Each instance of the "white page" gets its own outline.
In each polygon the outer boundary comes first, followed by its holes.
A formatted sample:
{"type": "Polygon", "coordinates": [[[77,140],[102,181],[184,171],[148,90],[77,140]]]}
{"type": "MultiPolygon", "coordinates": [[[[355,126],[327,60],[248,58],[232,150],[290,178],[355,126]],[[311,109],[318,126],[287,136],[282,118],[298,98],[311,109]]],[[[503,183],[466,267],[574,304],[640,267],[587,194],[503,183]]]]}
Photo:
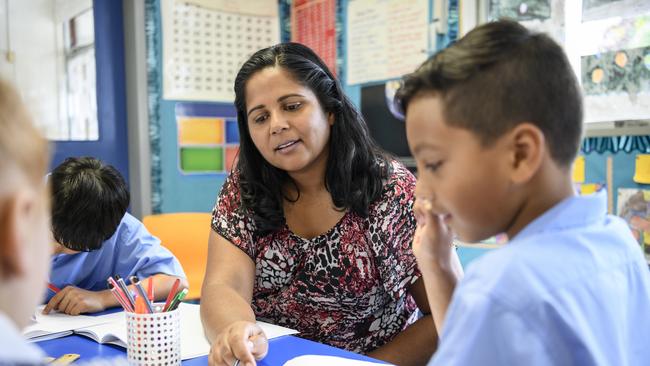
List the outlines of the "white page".
{"type": "MultiPolygon", "coordinates": [[[[181,359],[185,360],[197,357],[208,355],[210,350],[210,345],[204,334],[203,328],[200,316],[200,305],[181,303],[179,307],[181,314],[181,359]]],[[[81,329],[77,329],[77,333],[98,339],[106,338],[110,335],[117,339],[121,340],[121,342],[108,342],[125,348],[127,340],[126,320],[124,312],[110,314],[96,317],[101,319],[101,324],[81,329]]],[[[299,333],[295,330],[261,322],[256,322],[264,331],[268,339],[271,339],[286,335],[299,333]]]]}
{"type": "Polygon", "coordinates": [[[107,321],[101,317],[96,317],[80,315],[74,316],[56,312],[51,313],[46,315],[41,313],[45,305],[38,306],[33,316],[33,323],[26,327],[23,331],[23,335],[27,338],[41,337],[48,335],[55,337],[53,334],[62,333],[62,336],[69,334],[69,331],[77,329],[91,326],[103,323],[107,321]]]}
{"type": "MultiPolygon", "coordinates": [[[[210,345],[204,334],[202,323],[200,317],[200,305],[181,303],[179,307],[181,311],[181,359],[184,360],[209,354],[210,349],[210,345]]],[[[299,333],[295,330],[258,321],[257,323],[264,331],[268,339],[271,339],[286,335],[299,333]]]]}
{"type": "Polygon", "coordinates": [[[286,366],[329,366],[333,365],[342,366],[362,366],[383,365],[387,365],[387,364],[364,361],[344,358],[340,357],[333,356],[313,355],[304,355],[292,359],[283,364],[286,366]]]}

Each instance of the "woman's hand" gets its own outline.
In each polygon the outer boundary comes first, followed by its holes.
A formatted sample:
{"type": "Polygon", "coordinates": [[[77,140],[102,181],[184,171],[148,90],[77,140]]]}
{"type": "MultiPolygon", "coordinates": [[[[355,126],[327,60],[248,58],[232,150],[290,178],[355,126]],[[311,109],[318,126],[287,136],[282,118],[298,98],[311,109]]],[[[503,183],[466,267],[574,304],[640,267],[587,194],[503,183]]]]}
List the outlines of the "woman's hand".
{"type": "Polygon", "coordinates": [[[268,341],[262,329],[256,323],[245,321],[237,321],[225,328],[216,338],[212,344],[208,360],[210,366],[234,366],[239,359],[239,365],[244,366],[252,366],[256,365],[256,361],[265,357],[268,351],[268,341]]]}

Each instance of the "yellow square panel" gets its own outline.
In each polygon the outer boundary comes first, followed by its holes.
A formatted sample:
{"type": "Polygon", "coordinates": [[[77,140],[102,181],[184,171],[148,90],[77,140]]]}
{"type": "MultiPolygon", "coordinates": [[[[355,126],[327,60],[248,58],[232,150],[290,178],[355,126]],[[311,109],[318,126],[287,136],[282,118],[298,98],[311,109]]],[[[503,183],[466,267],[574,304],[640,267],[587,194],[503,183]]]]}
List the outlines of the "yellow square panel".
{"type": "Polygon", "coordinates": [[[222,144],[224,140],[224,120],[219,118],[182,117],[184,118],[178,118],[178,135],[180,145],[195,144],[222,144]]]}

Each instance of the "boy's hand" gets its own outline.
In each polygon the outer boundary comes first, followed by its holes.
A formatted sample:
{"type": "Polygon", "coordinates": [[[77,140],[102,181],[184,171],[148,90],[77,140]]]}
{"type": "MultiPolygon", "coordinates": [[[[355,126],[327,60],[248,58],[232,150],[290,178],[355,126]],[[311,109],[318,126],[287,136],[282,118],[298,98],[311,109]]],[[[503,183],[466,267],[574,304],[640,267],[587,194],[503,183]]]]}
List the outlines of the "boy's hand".
{"type": "Polygon", "coordinates": [[[237,321],[224,329],[212,343],[208,362],[209,366],[230,366],[234,364],[239,360],[241,365],[251,366],[256,365],[256,361],[265,357],[268,351],[268,342],[266,336],[261,328],[256,323],[245,321],[237,321]]]}
{"type": "Polygon", "coordinates": [[[419,262],[425,263],[429,263],[433,262],[446,267],[453,258],[455,251],[453,247],[453,234],[450,227],[444,222],[444,218],[434,213],[431,202],[427,199],[417,198],[414,207],[414,211],[417,222],[417,227],[414,235],[413,244],[413,251],[419,262]]]}
{"type": "Polygon", "coordinates": [[[47,314],[53,310],[56,310],[63,313],[71,315],[78,315],[82,313],[89,313],[101,311],[105,310],[104,299],[104,294],[101,292],[97,292],[85,290],[72,286],[67,286],[55,295],[48,303],[42,313],[47,314]]]}

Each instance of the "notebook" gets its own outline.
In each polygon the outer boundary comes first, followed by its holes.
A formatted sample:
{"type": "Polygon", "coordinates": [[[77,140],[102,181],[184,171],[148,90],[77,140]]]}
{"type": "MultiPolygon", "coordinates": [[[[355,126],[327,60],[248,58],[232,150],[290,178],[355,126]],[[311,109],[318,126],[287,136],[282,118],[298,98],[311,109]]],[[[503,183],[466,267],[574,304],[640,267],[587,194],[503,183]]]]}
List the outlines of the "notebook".
{"type": "Polygon", "coordinates": [[[48,314],[43,314],[42,311],[45,306],[41,304],[36,310],[31,320],[31,324],[26,327],[23,331],[23,336],[31,341],[40,341],[62,337],[73,333],[75,329],[90,327],[104,323],[111,320],[101,317],[85,316],[81,315],[77,316],[73,316],[56,312],[48,314]]]}
{"type": "MultiPolygon", "coordinates": [[[[182,303],[179,305],[181,321],[181,360],[185,360],[197,357],[208,355],[210,350],[210,345],[204,335],[200,314],[199,305],[182,303]]],[[[126,348],[127,337],[125,312],[119,312],[90,318],[96,318],[96,324],[73,329],[65,335],[73,333],[88,337],[99,343],[107,343],[126,348]]],[[[263,329],[268,339],[271,339],[286,335],[299,333],[295,330],[261,322],[257,322],[259,326],[263,329]]]]}

